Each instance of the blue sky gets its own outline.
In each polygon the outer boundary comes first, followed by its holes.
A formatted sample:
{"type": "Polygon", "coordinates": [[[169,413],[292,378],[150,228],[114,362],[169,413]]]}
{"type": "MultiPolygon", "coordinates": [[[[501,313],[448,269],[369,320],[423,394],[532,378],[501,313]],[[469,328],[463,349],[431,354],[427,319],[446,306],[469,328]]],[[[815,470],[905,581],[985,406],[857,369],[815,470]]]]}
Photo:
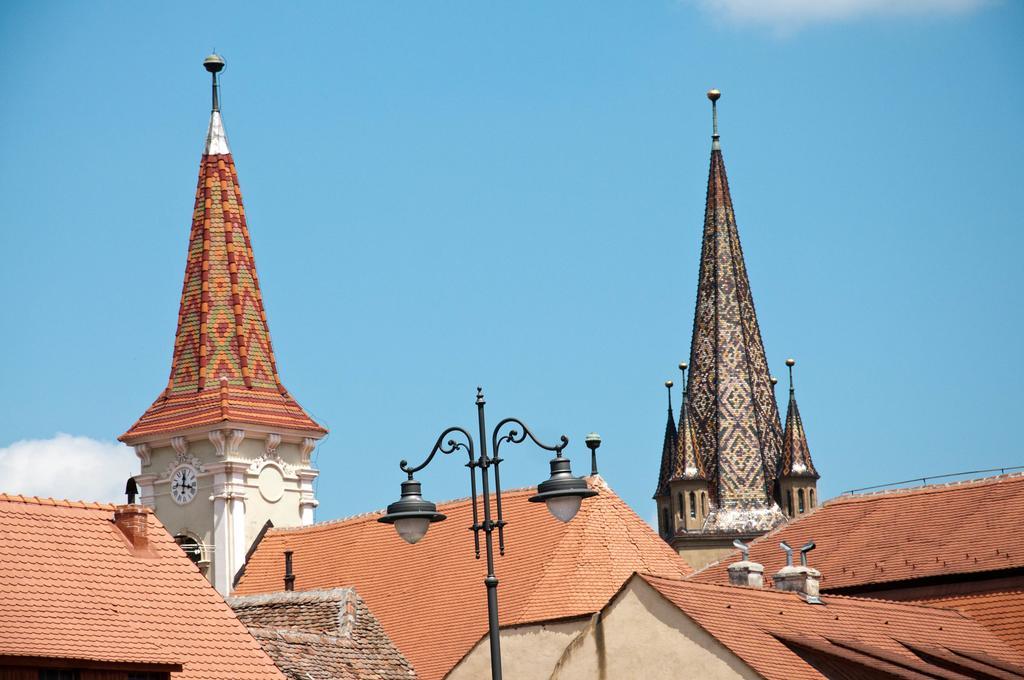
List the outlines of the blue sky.
{"type": "MultiPolygon", "coordinates": [[[[713,2],[331,3],[5,3],[0,10],[0,217],[3,383],[0,393],[0,470],[7,458],[5,491],[106,494],[136,465],[130,453],[76,455],[90,440],[111,441],[139,416],[166,383],[209,94],[201,59],[215,47],[227,59],[221,104],[241,183],[277,356],[285,385],[333,433],[318,450],[320,520],[382,507],[398,494],[397,460],[422,456],[445,425],[474,425],[474,387],[485,386],[491,422],[517,414],[549,441],[567,433],[578,473],[585,470],[584,434],[602,433],[601,472],[644,517],[650,517],[664,422],[664,381],[688,357],[710,139],[709,87],[721,88],[720,132],[769,363],[781,377],[786,356],[797,357],[798,396],[825,498],[855,487],[973,468],[1021,465],[1022,220],[1019,207],[1024,113],[1024,7],[1014,2],[840,0],[824,8],[807,0],[713,2]]],[[[503,465],[507,485],[532,485],[547,475],[546,456],[522,446],[503,465]]],[[[423,474],[426,493],[437,500],[466,494],[465,470],[445,460],[423,474]]]]}

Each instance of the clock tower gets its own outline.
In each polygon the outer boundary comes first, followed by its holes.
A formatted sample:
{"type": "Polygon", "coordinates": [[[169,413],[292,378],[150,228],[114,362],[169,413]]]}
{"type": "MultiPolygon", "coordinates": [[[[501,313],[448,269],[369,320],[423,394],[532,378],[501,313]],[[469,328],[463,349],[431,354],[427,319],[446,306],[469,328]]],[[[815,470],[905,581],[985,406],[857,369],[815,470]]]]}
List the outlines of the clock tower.
{"type": "Polygon", "coordinates": [[[316,501],[312,484],[318,473],[311,465],[311,455],[327,431],[306,413],[284,387],[278,375],[236,171],[219,110],[218,77],[226,62],[214,53],[203,62],[213,82],[212,110],[200,167],[169,381],[164,391],[120,439],[134,448],[141,462],[141,473],[135,477],[143,499],[221,593],[227,596],[251,546],[269,521],[275,526],[311,525],[316,501]]]}

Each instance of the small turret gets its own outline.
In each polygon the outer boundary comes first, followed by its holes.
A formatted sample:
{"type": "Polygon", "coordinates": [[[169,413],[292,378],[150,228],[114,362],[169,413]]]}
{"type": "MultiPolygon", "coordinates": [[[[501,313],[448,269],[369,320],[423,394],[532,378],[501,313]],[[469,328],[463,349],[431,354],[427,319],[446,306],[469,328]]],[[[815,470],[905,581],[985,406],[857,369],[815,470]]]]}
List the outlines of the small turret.
{"type": "Polygon", "coordinates": [[[795,396],[795,390],[793,376],[794,358],[786,359],[790,380],[789,399],[783,439],[783,452],[778,476],[782,505],[785,512],[791,519],[813,509],[817,503],[816,481],[820,478],[813,463],[795,396]]]}

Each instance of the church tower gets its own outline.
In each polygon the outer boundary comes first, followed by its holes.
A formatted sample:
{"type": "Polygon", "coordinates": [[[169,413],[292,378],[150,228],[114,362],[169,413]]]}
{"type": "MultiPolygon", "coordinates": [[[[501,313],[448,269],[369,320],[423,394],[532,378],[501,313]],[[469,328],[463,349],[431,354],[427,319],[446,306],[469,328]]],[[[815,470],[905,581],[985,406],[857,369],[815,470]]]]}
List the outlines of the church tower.
{"type": "Polygon", "coordinates": [[[696,304],[690,354],[690,376],[684,387],[683,409],[676,438],[676,460],[691,461],[692,475],[668,484],[686,485],[683,494],[660,483],[656,499],[660,506],[682,506],[669,515],[676,520],[661,533],[694,568],[701,568],[731,550],[733,539],[750,540],[787,520],[779,505],[779,469],[783,453],[783,433],[745,265],[725,169],[717,123],[717,103],[721,92],[711,89],[713,133],[696,304]],[[705,510],[698,499],[705,488],[709,505],[705,510]],[[687,505],[691,492],[698,501],[693,507],[687,505]],[[683,435],[684,422],[694,437],[683,435]]]}
{"type": "Polygon", "coordinates": [[[156,400],[119,440],[133,446],[141,462],[141,474],[135,477],[143,499],[221,593],[227,595],[249,549],[268,521],[275,526],[311,525],[316,504],[312,482],[319,472],[311,467],[311,453],[328,431],[313,420],[286,390],[278,375],[235,167],[219,110],[218,76],[226,62],[213,53],[203,63],[213,78],[212,110],[200,167],[169,381],[156,400]]]}

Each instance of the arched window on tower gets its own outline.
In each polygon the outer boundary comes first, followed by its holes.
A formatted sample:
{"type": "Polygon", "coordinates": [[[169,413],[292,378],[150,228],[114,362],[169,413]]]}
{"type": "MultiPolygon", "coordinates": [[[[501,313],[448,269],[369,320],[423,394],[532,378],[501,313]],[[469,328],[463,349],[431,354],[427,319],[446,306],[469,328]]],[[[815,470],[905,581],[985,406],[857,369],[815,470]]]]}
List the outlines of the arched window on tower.
{"type": "Polygon", "coordinates": [[[793,491],[791,489],[787,491],[787,513],[790,517],[794,516],[793,491]]]}
{"type": "Polygon", "coordinates": [[[798,489],[798,510],[801,514],[805,512],[805,497],[803,489],[798,489]]]}
{"type": "Polygon", "coordinates": [[[815,496],[815,492],[813,488],[808,491],[809,495],[809,502],[810,508],[814,508],[816,505],[815,496]]]}
{"type": "Polygon", "coordinates": [[[690,502],[689,513],[691,518],[696,518],[696,511],[697,507],[696,502],[696,495],[692,490],[689,494],[689,504],[690,502]]]}
{"type": "Polygon", "coordinates": [[[662,534],[666,537],[670,536],[671,534],[669,511],[667,507],[662,507],[662,534]]]}
{"type": "Polygon", "coordinates": [[[702,492],[701,495],[702,515],[706,517],[708,513],[707,497],[705,492],[702,492]]]}
{"type": "Polygon", "coordinates": [[[202,548],[198,541],[193,537],[186,535],[179,535],[174,537],[175,541],[190,559],[195,563],[199,563],[202,559],[202,548]]]}
{"type": "Polygon", "coordinates": [[[679,517],[684,517],[685,515],[684,497],[681,491],[677,495],[678,509],[678,513],[679,517]]]}

